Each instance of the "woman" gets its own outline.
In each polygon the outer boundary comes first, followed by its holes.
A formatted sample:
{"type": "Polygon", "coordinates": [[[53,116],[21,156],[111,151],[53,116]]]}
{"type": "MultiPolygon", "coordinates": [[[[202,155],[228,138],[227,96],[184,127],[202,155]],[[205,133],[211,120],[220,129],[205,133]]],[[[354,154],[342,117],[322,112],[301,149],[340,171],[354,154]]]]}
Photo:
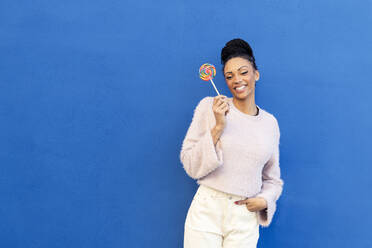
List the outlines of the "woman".
{"type": "Polygon", "coordinates": [[[270,225],[276,208],[276,202],[282,193],[283,181],[280,177],[279,156],[279,147],[280,131],[276,118],[271,114],[255,104],[255,86],[259,75],[252,49],[248,43],[241,39],[233,39],[226,44],[221,53],[221,60],[223,67],[223,74],[228,87],[234,97],[230,98],[223,95],[203,98],[195,108],[193,118],[182,145],[180,159],[187,174],[198,182],[199,186],[189,208],[185,222],[184,243],[184,248],[225,247],[256,247],[259,236],[259,225],[266,227],[270,225]]]}

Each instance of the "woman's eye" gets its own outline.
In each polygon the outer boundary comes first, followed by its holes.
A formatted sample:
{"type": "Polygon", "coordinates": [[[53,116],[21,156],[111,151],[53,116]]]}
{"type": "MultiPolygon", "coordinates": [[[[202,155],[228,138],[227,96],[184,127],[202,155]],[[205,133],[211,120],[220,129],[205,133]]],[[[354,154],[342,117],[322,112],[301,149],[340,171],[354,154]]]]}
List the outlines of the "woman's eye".
{"type": "Polygon", "coordinates": [[[226,79],[231,79],[231,77],[226,77],[226,79]]]}
{"type": "Polygon", "coordinates": [[[244,72],[242,72],[242,74],[246,74],[248,72],[246,71],[244,72]]]}

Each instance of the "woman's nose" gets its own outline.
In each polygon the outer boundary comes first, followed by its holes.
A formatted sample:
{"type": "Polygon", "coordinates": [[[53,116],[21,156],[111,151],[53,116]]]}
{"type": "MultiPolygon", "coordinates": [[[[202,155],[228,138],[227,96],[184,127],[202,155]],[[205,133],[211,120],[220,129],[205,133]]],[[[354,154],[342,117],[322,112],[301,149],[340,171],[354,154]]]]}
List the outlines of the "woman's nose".
{"type": "Polygon", "coordinates": [[[238,84],[242,82],[240,81],[242,81],[240,76],[237,75],[235,78],[235,83],[238,84]]]}

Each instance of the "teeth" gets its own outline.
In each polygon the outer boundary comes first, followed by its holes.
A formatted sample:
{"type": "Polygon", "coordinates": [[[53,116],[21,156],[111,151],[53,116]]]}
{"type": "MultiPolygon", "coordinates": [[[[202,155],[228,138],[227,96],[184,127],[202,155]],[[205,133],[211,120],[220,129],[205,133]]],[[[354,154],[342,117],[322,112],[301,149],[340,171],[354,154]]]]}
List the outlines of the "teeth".
{"type": "Polygon", "coordinates": [[[244,85],[235,89],[240,90],[241,90],[247,86],[244,85]]]}

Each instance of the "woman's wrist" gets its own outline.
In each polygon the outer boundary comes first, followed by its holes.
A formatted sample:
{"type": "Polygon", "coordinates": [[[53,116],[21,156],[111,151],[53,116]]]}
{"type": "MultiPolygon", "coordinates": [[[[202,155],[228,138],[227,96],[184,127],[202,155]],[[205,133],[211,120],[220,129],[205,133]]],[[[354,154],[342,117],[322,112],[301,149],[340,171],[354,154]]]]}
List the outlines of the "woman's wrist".
{"type": "Polygon", "coordinates": [[[213,140],[214,145],[216,145],[221,135],[224,128],[218,125],[217,125],[213,127],[211,131],[211,133],[213,140]]]}
{"type": "Polygon", "coordinates": [[[222,125],[216,124],[214,128],[219,131],[222,132],[224,128],[224,126],[222,125]]]}

